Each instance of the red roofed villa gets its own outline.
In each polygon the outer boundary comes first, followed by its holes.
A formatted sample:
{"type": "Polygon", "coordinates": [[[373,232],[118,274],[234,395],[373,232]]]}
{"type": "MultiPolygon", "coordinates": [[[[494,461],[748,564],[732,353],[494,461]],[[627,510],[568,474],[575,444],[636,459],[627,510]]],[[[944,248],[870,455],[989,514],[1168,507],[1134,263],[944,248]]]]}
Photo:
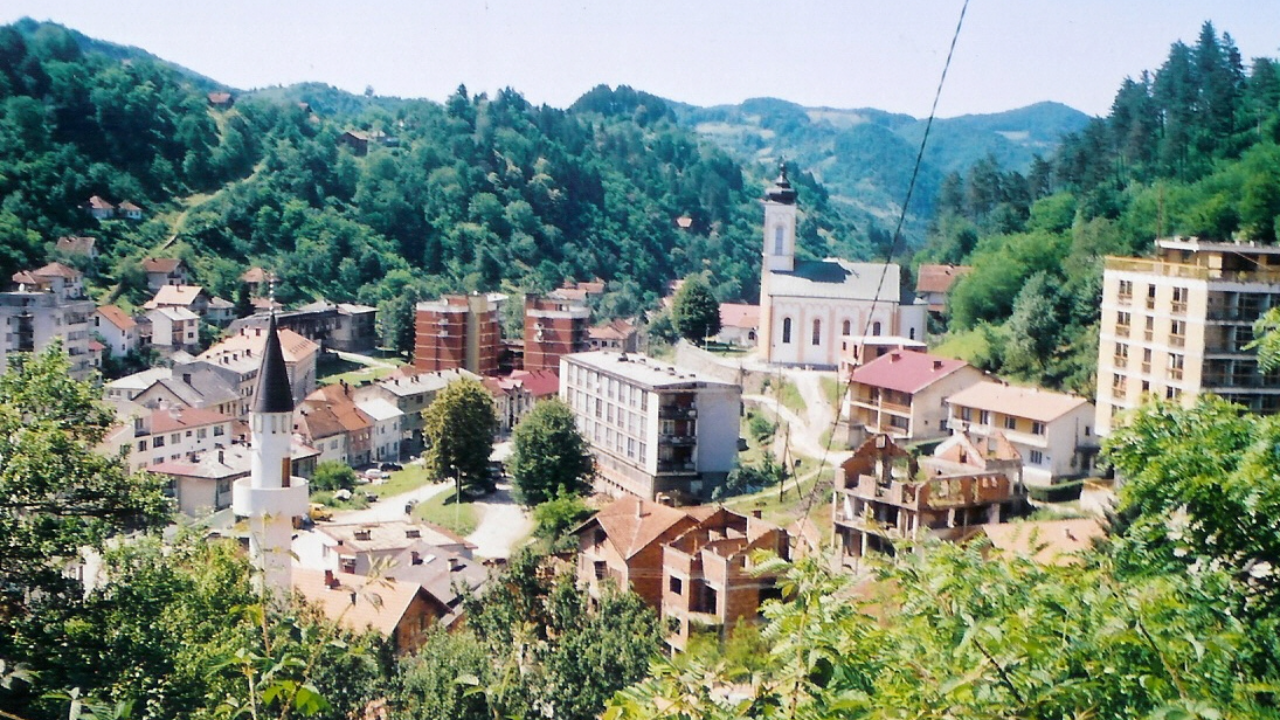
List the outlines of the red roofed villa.
{"type": "Polygon", "coordinates": [[[852,371],[842,413],[853,426],[862,426],[868,434],[885,434],[897,439],[920,440],[947,436],[948,432],[947,413],[944,400],[953,394],[982,381],[984,374],[966,362],[920,352],[894,350],[852,371]]]}

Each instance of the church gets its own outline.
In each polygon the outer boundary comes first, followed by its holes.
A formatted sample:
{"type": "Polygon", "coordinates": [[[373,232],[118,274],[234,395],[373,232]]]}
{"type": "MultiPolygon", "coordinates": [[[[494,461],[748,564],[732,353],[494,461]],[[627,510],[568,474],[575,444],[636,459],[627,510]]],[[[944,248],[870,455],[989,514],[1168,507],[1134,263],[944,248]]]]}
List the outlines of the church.
{"type": "Polygon", "coordinates": [[[924,341],[927,306],[911,293],[904,294],[900,286],[900,267],[892,263],[857,263],[835,258],[816,261],[796,261],[795,256],[797,213],[797,193],[788,180],[785,164],[773,186],[767,191],[764,201],[764,241],[761,280],[759,345],[762,357],[770,363],[828,369],[838,367],[842,352],[863,342],[863,336],[898,337],[912,344],[924,341]]]}

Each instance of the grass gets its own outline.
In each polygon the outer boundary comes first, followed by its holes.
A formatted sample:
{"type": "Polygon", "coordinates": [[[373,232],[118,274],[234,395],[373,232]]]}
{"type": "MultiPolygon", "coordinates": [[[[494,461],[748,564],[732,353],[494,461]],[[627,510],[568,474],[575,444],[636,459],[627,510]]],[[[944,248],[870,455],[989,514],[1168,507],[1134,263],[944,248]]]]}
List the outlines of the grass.
{"type": "Polygon", "coordinates": [[[789,409],[798,415],[803,416],[807,413],[807,405],[799,390],[793,383],[786,379],[782,379],[777,386],[777,397],[783,406],[789,409]]]}
{"type": "Polygon", "coordinates": [[[393,368],[368,366],[354,361],[343,359],[332,353],[323,353],[317,364],[317,380],[322,384],[335,384],[342,381],[354,386],[379,379],[388,375],[393,372],[393,368]]]}
{"type": "Polygon", "coordinates": [[[823,394],[829,403],[838,411],[841,405],[841,390],[843,389],[840,383],[836,378],[823,376],[819,378],[823,394]]]}
{"type": "Polygon", "coordinates": [[[948,333],[943,342],[931,349],[932,354],[963,360],[972,363],[975,359],[989,357],[991,350],[987,337],[981,328],[975,328],[970,330],[952,333],[948,333]]]}
{"type": "Polygon", "coordinates": [[[364,509],[369,506],[369,502],[361,495],[359,490],[353,492],[352,498],[346,501],[338,500],[333,497],[333,491],[316,491],[310,494],[309,502],[324,505],[327,507],[339,510],[355,510],[364,509]]]}
{"type": "Polygon", "coordinates": [[[369,487],[382,498],[386,498],[406,493],[432,483],[434,479],[429,474],[423,464],[409,464],[404,466],[403,470],[391,472],[390,478],[369,487]]]}
{"type": "Polygon", "coordinates": [[[435,496],[415,507],[413,513],[415,517],[445,528],[461,536],[469,535],[475,531],[483,511],[467,500],[464,494],[462,504],[456,504],[454,492],[447,492],[435,496]]]}
{"type": "Polygon", "coordinates": [[[834,468],[827,466],[817,473],[812,473],[812,466],[806,471],[802,465],[801,474],[802,480],[798,487],[789,487],[780,495],[778,487],[769,488],[758,493],[725,500],[724,504],[742,512],[760,510],[763,519],[781,526],[789,525],[804,514],[805,505],[809,504],[808,516],[823,532],[825,536],[830,534],[831,525],[830,514],[830,490],[834,476],[834,468]],[[821,484],[811,502],[810,495],[817,484],[821,484]]]}

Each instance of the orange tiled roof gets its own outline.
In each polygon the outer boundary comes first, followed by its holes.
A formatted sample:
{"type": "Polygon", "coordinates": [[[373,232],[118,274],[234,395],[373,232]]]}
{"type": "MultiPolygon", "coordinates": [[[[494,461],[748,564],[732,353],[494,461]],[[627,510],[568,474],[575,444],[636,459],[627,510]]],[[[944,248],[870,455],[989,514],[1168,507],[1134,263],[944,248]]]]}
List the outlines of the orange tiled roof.
{"type": "Polygon", "coordinates": [[[97,308],[97,312],[113,325],[122,331],[126,331],[136,327],[137,324],[135,320],[118,307],[114,305],[106,305],[97,308]]]}

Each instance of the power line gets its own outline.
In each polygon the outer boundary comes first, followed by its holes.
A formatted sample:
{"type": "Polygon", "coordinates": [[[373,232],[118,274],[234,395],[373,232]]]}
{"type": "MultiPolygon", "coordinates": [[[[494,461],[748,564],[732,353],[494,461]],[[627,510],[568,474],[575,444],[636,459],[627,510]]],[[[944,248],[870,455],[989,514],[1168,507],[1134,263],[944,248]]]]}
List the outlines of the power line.
{"type": "MultiPolygon", "coordinates": [[[[879,302],[889,267],[898,251],[907,212],[914,193],[924,154],[936,115],[936,111],[967,11],[969,0],[964,0],[943,67],[910,178],[906,193],[887,254],[881,269],[879,281],[863,328],[862,337],[866,337],[873,321],[875,310],[879,302]]],[[[825,466],[840,418],[840,408],[837,404],[831,429],[817,468],[814,484],[807,496],[801,517],[808,518],[819,487],[821,469],[825,466]]],[[[851,387],[851,377],[842,384],[837,369],[837,403],[841,402],[851,387]]]]}

